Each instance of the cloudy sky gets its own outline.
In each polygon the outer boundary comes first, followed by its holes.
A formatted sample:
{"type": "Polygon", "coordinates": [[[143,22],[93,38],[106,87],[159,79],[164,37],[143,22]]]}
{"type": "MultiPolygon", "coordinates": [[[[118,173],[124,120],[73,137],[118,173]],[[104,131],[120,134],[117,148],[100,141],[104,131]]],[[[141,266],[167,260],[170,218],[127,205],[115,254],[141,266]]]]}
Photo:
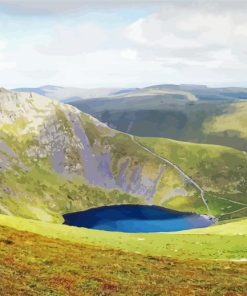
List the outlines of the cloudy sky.
{"type": "Polygon", "coordinates": [[[139,87],[152,84],[171,83],[185,83],[217,85],[228,85],[247,86],[247,0],[241,0],[126,0],[19,0],[0,0],[0,85],[10,88],[25,86],[37,86],[50,84],[64,86],[74,86],[87,88],[98,87],[139,87]]]}

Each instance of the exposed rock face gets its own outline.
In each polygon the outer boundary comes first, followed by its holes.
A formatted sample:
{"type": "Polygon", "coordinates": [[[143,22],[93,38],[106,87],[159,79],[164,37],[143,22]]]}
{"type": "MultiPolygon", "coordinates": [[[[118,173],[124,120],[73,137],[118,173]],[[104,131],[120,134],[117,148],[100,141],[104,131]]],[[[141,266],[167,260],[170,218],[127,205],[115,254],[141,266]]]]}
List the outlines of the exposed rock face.
{"type": "Polygon", "coordinates": [[[4,142],[0,140],[0,149],[1,153],[3,153],[9,156],[9,157],[13,157],[16,158],[17,156],[15,152],[4,142]]]}
{"type": "MultiPolygon", "coordinates": [[[[140,201],[151,204],[158,188],[160,179],[166,174],[166,168],[163,163],[134,143],[129,136],[113,130],[89,115],[84,114],[72,106],[62,104],[36,94],[28,93],[15,93],[0,89],[0,172],[13,168],[16,163],[21,171],[41,168],[47,170],[51,173],[59,175],[70,182],[75,177],[80,179],[82,184],[88,184],[109,190],[116,189],[139,197],[140,201]]],[[[54,200],[54,194],[45,194],[44,200],[53,207],[57,206],[54,200]]],[[[67,208],[75,203],[74,199],[68,194],[67,208]]],[[[9,209],[2,205],[6,213],[9,209]]],[[[85,198],[90,200],[90,196],[85,198]]]]}
{"type": "Polygon", "coordinates": [[[83,128],[79,118],[77,114],[70,113],[70,121],[72,125],[73,131],[75,135],[79,140],[81,144],[80,151],[79,150],[80,155],[80,159],[82,162],[84,166],[85,176],[86,180],[91,184],[101,186],[103,185],[100,176],[100,172],[97,166],[97,160],[93,154],[90,144],[90,143],[84,129],[83,128]]]}
{"type": "Polygon", "coordinates": [[[0,151],[0,171],[4,171],[5,170],[10,166],[10,162],[6,156],[0,151]]]}
{"type": "Polygon", "coordinates": [[[112,154],[110,148],[108,152],[103,151],[105,147],[101,147],[100,151],[94,152],[79,116],[74,113],[70,113],[69,117],[74,135],[78,138],[81,144],[80,151],[80,159],[83,165],[85,179],[91,184],[109,189],[118,188],[126,192],[136,195],[142,196],[151,199],[155,192],[155,189],[160,177],[160,173],[157,170],[157,177],[154,179],[149,178],[148,176],[142,175],[142,166],[138,165],[132,168],[132,173],[128,179],[128,174],[130,161],[127,159],[121,166],[118,176],[114,177],[112,171],[112,154]]]}

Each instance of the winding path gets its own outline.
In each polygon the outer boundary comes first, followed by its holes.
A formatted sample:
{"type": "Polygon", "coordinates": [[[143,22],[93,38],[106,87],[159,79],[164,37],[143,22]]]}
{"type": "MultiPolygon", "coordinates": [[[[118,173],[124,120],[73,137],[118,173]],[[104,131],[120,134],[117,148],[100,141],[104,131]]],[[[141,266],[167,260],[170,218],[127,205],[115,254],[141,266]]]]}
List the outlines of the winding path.
{"type": "Polygon", "coordinates": [[[221,197],[218,197],[218,199],[222,199],[227,201],[230,202],[237,204],[246,206],[247,208],[247,204],[236,201],[235,201],[221,197]]]}
{"type": "Polygon", "coordinates": [[[150,153],[154,156],[160,159],[166,163],[170,165],[175,169],[186,179],[197,188],[200,193],[201,198],[207,209],[208,213],[210,213],[210,210],[208,205],[205,199],[204,194],[204,190],[189,176],[179,167],[175,164],[169,160],[157,154],[148,148],[137,141],[134,136],[126,133],[125,134],[129,136],[135,144],[139,146],[143,149],[150,153]]]}

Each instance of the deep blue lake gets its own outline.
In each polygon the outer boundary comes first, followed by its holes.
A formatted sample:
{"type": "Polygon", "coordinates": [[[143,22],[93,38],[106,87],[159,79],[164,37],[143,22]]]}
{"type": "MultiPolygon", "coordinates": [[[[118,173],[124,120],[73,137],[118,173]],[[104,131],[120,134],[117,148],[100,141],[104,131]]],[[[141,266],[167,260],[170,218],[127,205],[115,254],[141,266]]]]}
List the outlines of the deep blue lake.
{"type": "Polygon", "coordinates": [[[112,206],[108,206],[100,207],[78,212],[66,214],[64,216],[64,224],[74,226],[109,231],[113,231],[133,233],[166,232],[180,231],[190,229],[210,226],[213,222],[212,220],[205,216],[189,213],[183,213],[156,206],[134,205],[116,205],[112,206]]]}

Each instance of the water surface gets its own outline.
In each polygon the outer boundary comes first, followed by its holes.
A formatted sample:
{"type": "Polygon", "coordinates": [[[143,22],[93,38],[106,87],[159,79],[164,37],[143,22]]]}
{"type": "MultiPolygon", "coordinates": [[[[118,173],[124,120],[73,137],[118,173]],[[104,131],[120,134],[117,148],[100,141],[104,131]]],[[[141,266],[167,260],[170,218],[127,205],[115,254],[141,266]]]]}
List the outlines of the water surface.
{"type": "Polygon", "coordinates": [[[196,228],[206,227],[212,224],[213,222],[209,217],[196,214],[179,212],[156,206],[134,205],[116,205],[112,206],[109,206],[94,208],[84,211],[66,214],[64,216],[65,221],[64,224],[75,226],[108,231],[114,231],[134,233],[163,232],[168,232],[179,231],[196,228]]]}

